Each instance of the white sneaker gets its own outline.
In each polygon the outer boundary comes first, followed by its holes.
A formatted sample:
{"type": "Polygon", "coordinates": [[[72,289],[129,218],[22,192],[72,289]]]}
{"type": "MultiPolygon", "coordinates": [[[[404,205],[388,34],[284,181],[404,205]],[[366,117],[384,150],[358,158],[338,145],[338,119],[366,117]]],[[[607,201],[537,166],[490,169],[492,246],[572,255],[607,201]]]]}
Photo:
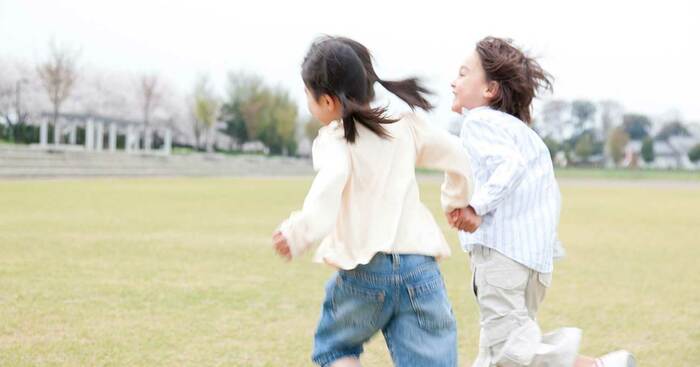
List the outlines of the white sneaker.
{"type": "Polygon", "coordinates": [[[636,367],[636,362],[634,356],[630,352],[623,350],[613,352],[609,353],[596,359],[596,367],[636,367]]]}

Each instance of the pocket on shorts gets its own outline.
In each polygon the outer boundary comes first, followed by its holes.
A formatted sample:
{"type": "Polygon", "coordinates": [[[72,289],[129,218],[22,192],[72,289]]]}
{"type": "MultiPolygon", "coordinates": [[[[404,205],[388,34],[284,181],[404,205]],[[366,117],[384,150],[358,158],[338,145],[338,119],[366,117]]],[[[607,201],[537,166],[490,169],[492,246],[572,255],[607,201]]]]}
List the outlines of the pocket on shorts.
{"type": "Polygon", "coordinates": [[[377,327],[377,322],[383,306],[385,298],[385,292],[381,290],[368,288],[351,282],[339,275],[336,279],[336,283],[332,293],[332,313],[333,317],[337,323],[346,326],[377,327]]]}
{"type": "Polygon", "coordinates": [[[407,285],[410,301],[413,309],[416,314],[420,327],[429,331],[455,328],[455,321],[453,313],[442,278],[439,276],[415,285],[407,285]]]}
{"type": "Polygon", "coordinates": [[[551,287],[552,281],[552,274],[551,272],[549,273],[538,273],[538,279],[541,284],[545,287],[547,288],[551,287]]]}
{"type": "Polygon", "coordinates": [[[484,274],[485,281],[491,286],[507,290],[517,290],[519,289],[524,290],[529,276],[529,271],[523,267],[522,269],[514,267],[510,267],[508,268],[493,268],[495,269],[486,268],[482,270],[484,274]]]}

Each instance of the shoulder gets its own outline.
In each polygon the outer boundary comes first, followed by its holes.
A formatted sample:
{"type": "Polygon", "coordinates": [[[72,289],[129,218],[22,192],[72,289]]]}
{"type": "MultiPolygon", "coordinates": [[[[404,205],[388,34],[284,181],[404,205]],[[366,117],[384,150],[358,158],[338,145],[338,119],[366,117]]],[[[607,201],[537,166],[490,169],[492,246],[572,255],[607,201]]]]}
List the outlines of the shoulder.
{"type": "Polygon", "coordinates": [[[485,123],[496,124],[507,124],[515,120],[520,121],[513,116],[501,111],[496,110],[489,107],[480,107],[475,109],[468,111],[464,114],[464,118],[465,122],[485,123]]]}
{"type": "Polygon", "coordinates": [[[404,112],[399,115],[397,123],[406,126],[410,129],[416,131],[422,132],[426,130],[444,130],[433,121],[430,120],[429,117],[424,114],[415,112],[404,112]]]}
{"type": "Polygon", "coordinates": [[[399,114],[396,118],[398,119],[395,123],[387,125],[394,134],[404,131],[410,134],[414,140],[418,139],[427,132],[425,130],[429,128],[425,118],[412,111],[410,112],[404,112],[399,114]]]}
{"type": "Polygon", "coordinates": [[[465,136],[479,139],[486,138],[490,136],[499,136],[506,135],[509,127],[507,114],[487,107],[481,107],[465,112],[464,114],[462,128],[462,136],[465,136]]]}
{"type": "Polygon", "coordinates": [[[420,125],[426,125],[426,120],[415,112],[410,111],[408,112],[404,112],[400,113],[397,117],[398,119],[397,123],[404,124],[408,124],[409,126],[420,125]]]}
{"type": "Polygon", "coordinates": [[[485,107],[470,111],[465,114],[464,126],[471,131],[484,131],[490,134],[517,136],[521,135],[531,128],[525,122],[514,116],[504,112],[485,107]]]}
{"type": "Polygon", "coordinates": [[[328,163],[330,165],[337,164],[339,160],[346,160],[349,154],[348,142],[345,140],[343,127],[341,122],[334,121],[320,129],[316,138],[314,139],[312,147],[312,156],[314,169],[319,170],[328,163]]]}
{"type": "Polygon", "coordinates": [[[318,134],[316,140],[344,140],[344,131],[343,126],[341,121],[333,121],[328,124],[324,126],[319,129],[318,134]]]}

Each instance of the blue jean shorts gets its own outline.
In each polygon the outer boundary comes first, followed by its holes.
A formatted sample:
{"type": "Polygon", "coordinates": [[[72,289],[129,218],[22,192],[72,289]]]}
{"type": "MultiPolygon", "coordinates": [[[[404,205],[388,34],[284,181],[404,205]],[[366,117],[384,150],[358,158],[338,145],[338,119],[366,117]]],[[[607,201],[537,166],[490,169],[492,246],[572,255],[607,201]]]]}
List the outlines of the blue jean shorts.
{"type": "Polygon", "coordinates": [[[367,264],[348,271],[342,270],[333,275],[327,285],[321,316],[314,339],[313,362],[321,366],[327,366],[336,360],[345,357],[359,357],[363,350],[363,344],[378,332],[382,332],[395,365],[401,367],[424,366],[438,367],[443,366],[457,366],[457,340],[456,323],[440,271],[433,257],[417,255],[403,255],[379,253],[367,264]]]}

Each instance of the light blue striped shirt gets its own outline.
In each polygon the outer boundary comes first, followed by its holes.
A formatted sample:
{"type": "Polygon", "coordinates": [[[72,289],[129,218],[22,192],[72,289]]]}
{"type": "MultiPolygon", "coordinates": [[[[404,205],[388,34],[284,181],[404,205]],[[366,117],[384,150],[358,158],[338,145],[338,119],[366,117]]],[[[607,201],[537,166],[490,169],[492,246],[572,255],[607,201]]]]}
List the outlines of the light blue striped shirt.
{"type": "Polygon", "coordinates": [[[471,159],[475,182],[475,191],[470,204],[483,219],[482,224],[474,233],[459,231],[460,242],[465,251],[471,251],[474,245],[486,246],[538,272],[548,273],[553,271],[553,257],[564,255],[557,236],[561,202],[561,197],[549,152],[541,138],[526,124],[512,115],[486,107],[479,107],[465,112],[460,136],[471,159]]]}

